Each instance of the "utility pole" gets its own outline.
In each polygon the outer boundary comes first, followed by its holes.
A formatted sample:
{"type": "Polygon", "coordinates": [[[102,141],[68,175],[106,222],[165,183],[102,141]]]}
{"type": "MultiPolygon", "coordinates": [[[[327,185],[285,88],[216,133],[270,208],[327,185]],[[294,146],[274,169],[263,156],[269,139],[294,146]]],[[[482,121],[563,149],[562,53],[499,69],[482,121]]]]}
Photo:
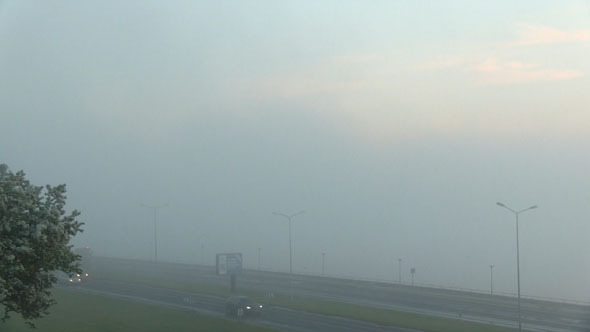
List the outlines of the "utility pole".
{"type": "Polygon", "coordinates": [[[163,208],[168,206],[168,204],[154,205],[141,204],[142,207],[148,208],[153,210],[154,216],[154,260],[156,264],[158,261],[158,255],[157,236],[157,219],[159,211],[159,209],[163,208]]]}
{"type": "Polygon", "coordinates": [[[411,283],[412,281],[412,286],[414,286],[414,277],[416,270],[415,268],[411,268],[411,276],[412,280],[411,283]]]}

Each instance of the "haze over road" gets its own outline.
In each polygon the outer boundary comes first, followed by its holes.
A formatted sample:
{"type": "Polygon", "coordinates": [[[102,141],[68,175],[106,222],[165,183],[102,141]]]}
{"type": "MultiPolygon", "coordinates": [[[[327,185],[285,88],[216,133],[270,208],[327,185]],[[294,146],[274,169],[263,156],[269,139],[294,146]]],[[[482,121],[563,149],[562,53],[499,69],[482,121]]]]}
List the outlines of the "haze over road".
{"type": "MultiPolygon", "coordinates": [[[[457,319],[463,319],[514,327],[516,323],[516,299],[512,297],[498,296],[420,287],[403,286],[392,284],[296,275],[293,285],[293,292],[295,296],[350,303],[359,305],[420,313],[457,319]]],[[[121,279],[159,280],[162,285],[195,284],[205,284],[229,287],[229,278],[216,275],[213,267],[207,266],[164,263],[155,264],[147,262],[96,257],[93,268],[121,279]]],[[[522,303],[523,324],[524,328],[541,331],[590,331],[590,306],[525,299],[522,303]]],[[[289,294],[289,274],[247,270],[238,277],[238,290],[257,291],[261,293],[289,294]]]]}
{"type": "MultiPolygon", "coordinates": [[[[131,300],[166,306],[182,310],[193,310],[204,314],[223,317],[225,308],[225,298],[203,295],[160,288],[150,287],[127,283],[104,280],[94,280],[80,286],[79,290],[88,292],[121,297],[131,300]]],[[[342,318],[290,310],[278,307],[267,307],[262,318],[254,320],[247,320],[248,323],[264,325],[284,331],[320,332],[324,331],[329,332],[347,331],[354,332],[362,331],[371,332],[420,332],[416,330],[383,326],[365,322],[342,318]]]]}
{"type": "Polygon", "coordinates": [[[587,0],[403,1],[308,0],[286,1],[250,0],[34,1],[0,0],[0,161],[15,171],[24,170],[32,184],[68,185],[67,210],[80,209],[85,231],[74,239],[74,246],[90,246],[96,254],[148,260],[156,258],[165,261],[211,264],[216,252],[242,252],[248,267],[255,268],[260,247],[264,269],[289,271],[288,224],[271,212],[289,214],[307,211],[292,222],[292,267],[295,272],[321,273],[323,254],[327,274],[391,281],[397,280],[397,260],[402,258],[402,280],[409,281],[414,267],[416,283],[486,290],[490,283],[488,266],[494,264],[494,288],[499,292],[516,293],[517,282],[514,216],[494,204],[501,201],[517,210],[536,204],[540,207],[520,218],[520,254],[521,294],[590,302],[590,222],[590,92],[590,4],[587,0]],[[161,206],[155,232],[152,211],[141,206],[161,206]]]}

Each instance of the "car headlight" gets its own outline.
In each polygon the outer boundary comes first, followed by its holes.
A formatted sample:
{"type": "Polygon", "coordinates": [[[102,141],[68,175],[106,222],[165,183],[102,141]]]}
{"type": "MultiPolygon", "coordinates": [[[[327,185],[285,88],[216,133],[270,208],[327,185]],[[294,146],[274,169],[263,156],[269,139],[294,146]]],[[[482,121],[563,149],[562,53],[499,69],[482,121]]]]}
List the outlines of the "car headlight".
{"type": "Polygon", "coordinates": [[[260,307],[262,310],[263,306],[264,305],[259,305],[259,309],[260,307]]]}
{"type": "Polygon", "coordinates": [[[246,309],[249,310],[251,309],[251,306],[246,306],[246,309]]]}
{"type": "Polygon", "coordinates": [[[88,277],[90,275],[87,273],[85,273],[85,276],[88,277]]]}

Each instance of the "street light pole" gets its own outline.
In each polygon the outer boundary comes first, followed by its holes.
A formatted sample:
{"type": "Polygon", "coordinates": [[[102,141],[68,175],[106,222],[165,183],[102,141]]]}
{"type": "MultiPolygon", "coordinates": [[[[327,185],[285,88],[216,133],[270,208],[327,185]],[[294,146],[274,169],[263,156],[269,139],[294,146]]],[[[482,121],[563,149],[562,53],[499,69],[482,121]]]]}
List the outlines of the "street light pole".
{"type": "Polygon", "coordinates": [[[490,269],[490,295],[493,296],[493,269],[494,265],[489,265],[490,269]]]}
{"type": "Polygon", "coordinates": [[[322,276],[325,276],[325,254],[327,253],[323,252],[322,253],[322,276]]]}
{"type": "Polygon", "coordinates": [[[261,249],[259,246],[258,251],[258,269],[260,272],[261,268],[261,249]]]}
{"type": "Polygon", "coordinates": [[[537,205],[529,206],[531,207],[518,211],[514,210],[504,204],[500,202],[496,202],[497,205],[506,209],[514,213],[516,221],[516,233],[517,255],[517,281],[518,303],[518,319],[519,331],[523,330],[522,329],[521,316],[521,310],[520,297],[521,299],[520,290],[520,279],[519,256],[519,234],[518,230],[519,218],[519,214],[523,212],[537,208],[537,205]]]}
{"type": "Polygon", "coordinates": [[[289,223],[289,244],[290,258],[289,262],[290,266],[289,272],[290,270],[290,274],[292,274],[292,242],[291,227],[292,219],[296,216],[304,213],[306,211],[300,211],[300,212],[290,215],[282,214],[284,213],[273,212],[274,215],[281,216],[287,219],[289,223]]]}
{"type": "Polygon", "coordinates": [[[400,258],[398,258],[398,268],[399,280],[399,284],[403,283],[402,282],[402,280],[401,265],[402,259],[400,258]]]}
{"type": "Polygon", "coordinates": [[[145,204],[141,204],[142,207],[149,208],[153,210],[154,216],[154,260],[156,264],[158,261],[158,256],[157,237],[157,219],[158,213],[160,208],[166,207],[169,205],[167,204],[155,205],[153,206],[145,204]]]}
{"type": "Polygon", "coordinates": [[[290,283],[290,287],[291,297],[292,299],[292,275],[293,271],[292,258],[292,241],[291,228],[292,219],[296,216],[305,213],[305,211],[300,211],[294,214],[290,215],[289,215],[277,212],[273,212],[274,215],[281,216],[287,219],[289,224],[289,263],[290,283]]]}
{"type": "Polygon", "coordinates": [[[205,251],[204,253],[205,248],[203,243],[201,243],[200,248],[200,261],[201,265],[205,265],[205,251]]]}

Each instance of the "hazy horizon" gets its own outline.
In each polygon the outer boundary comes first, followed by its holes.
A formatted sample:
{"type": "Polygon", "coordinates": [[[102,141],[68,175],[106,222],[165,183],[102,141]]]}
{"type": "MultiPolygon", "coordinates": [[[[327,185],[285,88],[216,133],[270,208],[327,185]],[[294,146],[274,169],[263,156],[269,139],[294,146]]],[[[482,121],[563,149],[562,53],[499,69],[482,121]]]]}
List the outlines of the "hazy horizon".
{"type": "Polygon", "coordinates": [[[24,170],[33,185],[67,184],[68,208],[80,210],[85,232],[75,238],[74,245],[90,245],[97,255],[153,259],[153,212],[140,204],[168,204],[158,215],[158,255],[161,260],[212,264],[216,252],[243,252],[245,266],[257,268],[257,248],[262,248],[262,268],[289,271],[288,222],[272,213],[307,211],[293,220],[293,267],[297,273],[321,273],[321,252],[326,252],[326,274],[397,281],[398,258],[403,258],[404,282],[410,280],[410,267],[416,267],[416,283],[489,290],[489,265],[494,264],[494,290],[500,292],[516,292],[515,215],[495,205],[500,201],[516,210],[538,205],[520,216],[520,254],[522,294],[590,301],[589,219],[590,213],[590,130],[590,4],[586,1],[470,2],[376,1],[370,6],[361,1],[285,2],[261,1],[140,2],[0,1],[0,163],[6,163],[12,171],[24,170]]]}

